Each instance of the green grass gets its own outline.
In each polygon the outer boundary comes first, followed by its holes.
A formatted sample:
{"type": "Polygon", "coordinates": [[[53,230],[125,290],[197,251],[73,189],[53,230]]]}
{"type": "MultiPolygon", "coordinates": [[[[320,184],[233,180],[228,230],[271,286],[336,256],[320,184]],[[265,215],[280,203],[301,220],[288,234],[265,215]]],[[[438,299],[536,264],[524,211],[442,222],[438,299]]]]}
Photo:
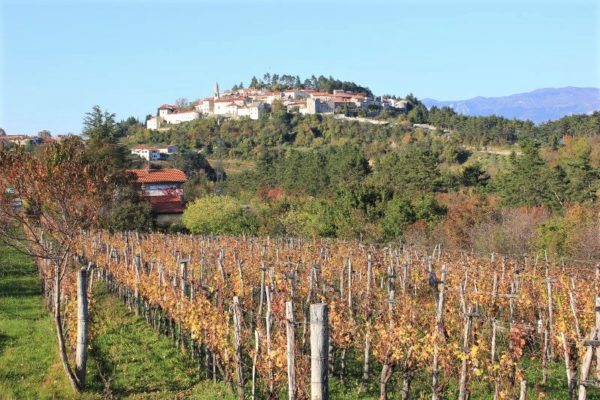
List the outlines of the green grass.
{"type": "Polygon", "coordinates": [[[26,257],[9,248],[0,247],[0,399],[94,399],[109,398],[109,394],[116,399],[177,399],[224,400],[233,399],[230,390],[223,385],[201,380],[196,366],[187,355],[181,353],[170,340],[156,333],[98,284],[95,289],[94,322],[93,328],[94,334],[88,366],[88,385],[83,394],[75,395],[64,374],[56,348],[56,338],[52,319],[44,303],[34,264],[26,257]],[[110,383],[107,390],[99,370],[110,383]]]}
{"type": "MultiPolygon", "coordinates": [[[[118,299],[100,288],[96,292],[95,337],[91,354],[97,366],[110,381],[110,390],[116,398],[172,399],[181,398],[224,399],[231,398],[229,391],[223,386],[201,381],[197,364],[187,355],[182,353],[168,338],[158,335],[146,325],[145,321],[137,317],[120,303],[118,299]]],[[[103,380],[98,376],[93,382],[98,383],[103,380]]],[[[97,387],[96,391],[101,391],[102,387],[97,387]]]]}
{"type": "Polygon", "coordinates": [[[55,347],[55,337],[52,320],[43,301],[35,267],[27,257],[11,249],[0,247],[0,398],[14,399],[47,398],[64,398],[71,390],[65,377],[55,347]]]}

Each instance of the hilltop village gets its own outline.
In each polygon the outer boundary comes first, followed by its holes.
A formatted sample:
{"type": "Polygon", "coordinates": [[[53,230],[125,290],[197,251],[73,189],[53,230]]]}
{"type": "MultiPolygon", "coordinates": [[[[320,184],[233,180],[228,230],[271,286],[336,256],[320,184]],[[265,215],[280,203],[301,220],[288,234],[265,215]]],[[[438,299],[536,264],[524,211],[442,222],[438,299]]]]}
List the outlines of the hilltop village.
{"type": "Polygon", "coordinates": [[[257,120],[265,113],[271,111],[276,103],[280,104],[287,112],[304,114],[354,114],[366,117],[374,115],[381,109],[394,109],[400,112],[406,112],[408,105],[407,100],[342,90],[334,90],[330,93],[311,89],[288,89],[277,91],[249,88],[237,88],[220,93],[219,84],[215,83],[213,96],[199,100],[189,104],[185,103],[176,105],[164,104],[159,107],[155,116],[148,118],[146,122],[146,128],[154,130],[165,128],[170,124],[177,124],[194,120],[203,117],[214,116],[233,119],[248,118],[257,120]]]}

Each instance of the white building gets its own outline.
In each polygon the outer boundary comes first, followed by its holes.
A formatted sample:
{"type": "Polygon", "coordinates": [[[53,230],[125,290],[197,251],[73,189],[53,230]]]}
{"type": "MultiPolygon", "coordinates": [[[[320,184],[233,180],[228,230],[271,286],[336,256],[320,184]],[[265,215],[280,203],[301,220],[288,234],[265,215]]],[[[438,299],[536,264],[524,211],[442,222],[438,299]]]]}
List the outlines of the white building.
{"type": "Polygon", "coordinates": [[[307,114],[334,113],[334,107],[332,103],[327,100],[322,99],[318,97],[311,97],[307,99],[306,104],[305,113],[307,114]]]}
{"type": "Polygon", "coordinates": [[[237,118],[248,117],[254,120],[258,120],[262,112],[265,108],[265,104],[263,103],[257,102],[250,105],[243,107],[239,107],[237,110],[237,118]]]}
{"type": "Polygon", "coordinates": [[[148,146],[138,146],[132,149],[131,153],[139,156],[149,161],[159,160],[163,158],[171,156],[177,153],[177,146],[171,145],[167,146],[160,146],[156,147],[148,146]]]}
{"type": "Polygon", "coordinates": [[[170,146],[158,147],[160,154],[164,155],[169,156],[173,155],[177,153],[177,146],[172,145],[168,145],[170,146]]]}
{"type": "Polygon", "coordinates": [[[215,99],[214,102],[213,114],[215,115],[228,116],[226,117],[237,118],[238,116],[238,108],[245,106],[245,99],[241,97],[236,98],[225,98],[215,99]]]}
{"type": "Polygon", "coordinates": [[[207,115],[213,114],[214,110],[214,100],[210,98],[205,98],[207,99],[200,100],[196,102],[194,107],[196,111],[202,114],[207,115]]]}
{"type": "Polygon", "coordinates": [[[177,124],[185,122],[189,122],[200,118],[199,112],[195,111],[188,111],[184,112],[178,112],[167,115],[163,117],[165,122],[169,124],[177,124]]]}
{"type": "Polygon", "coordinates": [[[177,124],[194,120],[200,118],[199,112],[195,110],[185,111],[179,111],[176,107],[171,105],[165,104],[158,108],[157,116],[151,118],[147,121],[146,125],[148,129],[158,129],[165,124],[177,124]]]}
{"type": "Polygon", "coordinates": [[[160,117],[164,117],[169,114],[176,112],[177,108],[175,106],[166,104],[162,104],[158,109],[158,116],[160,117]]]}
{"type": "Polygon", "coordinates": [[[139,156],[142,158],[146,159],[148,161],[160,160],[161,158],[161,153],[159,148],[153,147],[141,146],[137,146],[131,150],[131,153],[139,156]]]}
{"type": "Polygon", "coordinates": [[[159,116],[149,118],[146,122],[146,125],[147,129],[154,130],[158,130],[160,127],[164,122],[163,118],[159,116]]]}

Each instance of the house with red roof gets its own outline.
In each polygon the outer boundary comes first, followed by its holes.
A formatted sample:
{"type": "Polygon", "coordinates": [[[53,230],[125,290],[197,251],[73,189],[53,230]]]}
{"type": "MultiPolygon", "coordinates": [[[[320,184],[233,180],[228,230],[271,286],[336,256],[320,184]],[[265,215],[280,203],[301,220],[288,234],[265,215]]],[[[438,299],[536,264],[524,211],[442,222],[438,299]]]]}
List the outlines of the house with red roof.
{"type": "Polygon", "coordinates": [[[157,224],[160,226],[166,226],[180,219],[181,215],[185,210],[183,186],[188,179],[183,171],[176,169],[149,169],[136,169],[127,171],[135,176],[135,184],[142,195],[152,205],[152,210],[156,217],[157,224]]]}

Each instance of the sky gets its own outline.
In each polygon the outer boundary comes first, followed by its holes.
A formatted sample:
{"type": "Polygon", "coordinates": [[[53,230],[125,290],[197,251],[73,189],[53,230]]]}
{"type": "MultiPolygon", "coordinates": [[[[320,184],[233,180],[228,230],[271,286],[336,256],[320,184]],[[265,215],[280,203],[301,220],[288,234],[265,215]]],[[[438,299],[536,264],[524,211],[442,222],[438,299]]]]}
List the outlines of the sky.
{"type": "Polygon", "coordinates": [[[265,72],[298,75],[303,79],[312,75],[325,75],[367,86],[376,94],[415,95],[419,98],[455,100],[481,96],[501,96],[548,87],[600,87],[600,4],[597,0],[413,1],[346,0],[264,1],[64,0],[0,0],[0,126],[9,134],[34,134],[45,128],[55,134],[81,131],[84,114],[96,105],[116,114],[118,120],[133,116],[143,119],[161,104],[175,102],[179,97],[193,100],[211,95],[216,80],[224,90],[239,82],[248,83],[253,76],[262,77],[265,72]]]}

